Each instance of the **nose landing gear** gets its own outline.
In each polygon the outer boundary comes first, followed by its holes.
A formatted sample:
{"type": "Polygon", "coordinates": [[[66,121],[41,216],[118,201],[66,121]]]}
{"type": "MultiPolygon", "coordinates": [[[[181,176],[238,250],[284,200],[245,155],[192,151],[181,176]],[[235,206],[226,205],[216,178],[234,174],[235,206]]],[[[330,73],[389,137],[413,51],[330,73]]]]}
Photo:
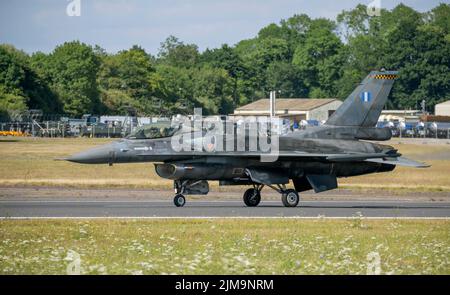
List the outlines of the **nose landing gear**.
{"type": "Polygon", "coordinates": [[[181,207],[185,205],[186,201],[184,195],[206,195],[209,191],[209,186],[207,180],[174,180],[174,186],[175,192],[174,203],[177,207],[181,207]]]}
{"type": "Polygon", "coordinates": [[[186,202],[185,198],[182,194],[179,194],[175,195],[174,199],[174,203],[176,207],[182,207],[184,206],[186,202]]]}

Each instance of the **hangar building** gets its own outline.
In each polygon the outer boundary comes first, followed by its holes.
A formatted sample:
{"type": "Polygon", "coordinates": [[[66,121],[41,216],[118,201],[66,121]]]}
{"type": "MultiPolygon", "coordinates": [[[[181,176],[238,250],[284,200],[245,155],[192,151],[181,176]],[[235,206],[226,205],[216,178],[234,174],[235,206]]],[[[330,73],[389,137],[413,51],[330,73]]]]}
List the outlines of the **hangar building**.
{"type": "Polygon", "coordinates": [[[448,100],[446,101],[435,105],[435,115],[438,116],[450,116],[450,100],[448,100]]]}
{"type": "MultiPolygon", "coordinates": [[[[329,117],[342,103],[339,99],[333,98],[314,99],[312,98],[277,98],[275,106],[275,115],[279,117],[286,118],[293,122],[299,122],[302,120],[311,120],[324,121],[328,119],[329,117]]],[[[270,116],[269,103],[270,105],[269,99],[261,99],[238,108],[234,112],[233,116],[270,116]]]]}

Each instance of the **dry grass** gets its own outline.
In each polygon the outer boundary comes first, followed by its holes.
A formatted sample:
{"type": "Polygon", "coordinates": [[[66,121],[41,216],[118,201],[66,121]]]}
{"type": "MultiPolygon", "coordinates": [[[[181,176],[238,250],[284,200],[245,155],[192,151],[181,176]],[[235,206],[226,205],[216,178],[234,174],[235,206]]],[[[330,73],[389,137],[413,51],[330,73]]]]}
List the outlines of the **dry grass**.
{"type": "Polygon", "coordinates": [[[354,188],[374,188],[428,191],[450,191],[450,146],[446,145],[400,144],[392,145],[398,149],[403,156],[420,161],[423,161],[432,166],[428,168],[397,167],[394,171],[386,173],[379,173],[343,179],[339,182],[341,187],[354,188]]]}
{"type": "Polygon", "coordinates": [[[450,160],[428,160],[427,163],[433,166],[429,168],[422,168],[418,169],[406,167],[397,167],[394,171],[386,173],[371,174],[367,175],[343,179],[339,181],[340,187],[353,188],[375,188],[398,189],[407,189],[425,191],[429,190],[434,191],[450,191],[450,160]]]}
{"type": "Polygon", "coordinates": [[[85,165],[72,163],[64,161],[55,161],[54,158],[62,158],[83,150],[112,141],[107,139],[88,139],[82,138],[60,139],[35,139],[28,138],[13,142],[0,142],[1,167],[0,174],[0,185],[33,185],[87,187],[171,187],[171,181],[160,179],[155,173],[152,163],[123,164],[111,166],[105,165],[85,165]]]}
{"type": "Polygon", "coordinates": [[[172,219],[164,220],[0,220],[0,274],[65,274],[68,266],[79,255],[81,273],[90,274],[273,274],[366,274],[371,260],[366,257],[370,254],[379,256],[381,274],[450,274],[450,226],[448,220],[368,220],[358,218],[351,220],[301,220],[285,219],[243,220],[239,219],[197,220],[172,219]]]}
{"type": "MultiPolygon", "coordinates": [[[[16,141],[0,139],[0,153],[1,157],[0,178],[0,185],[17,186],[31,185],[85,187],[121,187],[144,188],[171,188],[171,181],[159,178],[155,173],[152,163],[125,164],[115,165],[111,167],[104,165],[84,165],[71,163],[63,161],[54,161],[54,158],[63,157],[111,141],[107,139],[88,139],[82,138],[60,139],[45,139],[21,138],[16,141]]],[[[340,187],[361,189],[376,188],[430,191],[450,191],[450,157],[450,146],[444,145],[401,144],[396,147],[405,155],[417,159],[425,158],[426,162],[433,166],[429,169],[419,169],[399,167],[392,172],[355,177],[340,180],[340,187]],[[427,158],[427,154],[433,156],[427,158]]],[[[212,187],[217,189],[217,184],[213,182],[212,187]]]]}

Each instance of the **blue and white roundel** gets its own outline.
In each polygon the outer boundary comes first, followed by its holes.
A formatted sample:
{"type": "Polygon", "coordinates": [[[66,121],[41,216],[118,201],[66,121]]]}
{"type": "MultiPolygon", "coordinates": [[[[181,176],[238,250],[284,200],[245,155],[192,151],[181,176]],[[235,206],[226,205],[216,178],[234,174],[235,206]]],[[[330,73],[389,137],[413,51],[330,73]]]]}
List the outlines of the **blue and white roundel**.
{"type": "Polygon", "coordinates": [[[364,102],[370,102],[371,100],[371,93],[369,92],[361,92],[360,97],[361,101],[364,102]]]}

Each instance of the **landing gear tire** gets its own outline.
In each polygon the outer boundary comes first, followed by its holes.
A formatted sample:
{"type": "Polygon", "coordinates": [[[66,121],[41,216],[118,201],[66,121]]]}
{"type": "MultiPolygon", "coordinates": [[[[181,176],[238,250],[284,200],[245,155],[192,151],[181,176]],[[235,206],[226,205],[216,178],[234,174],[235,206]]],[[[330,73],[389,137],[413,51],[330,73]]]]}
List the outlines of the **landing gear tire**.
{"type": "Polygon", "coordinates": [[[260,193],[257,189],[251,188],[247,190],[246,190],[243,196],[243,198],[245,205],[249,207],[253,207],[257,206],[260,202],[261,201],[261,197],[260,193]]]}
{"type": "Polygon", "coordinates": [[[184,206],[186,202],[185,197],[181,194],[177,194],[174,198],[174,203],[176,207],[182,207],[184,206]]]}
{"type": "Polygon", "coordinates": [[[299,199],[299,194],[293,189],[288,189],[282,193],[282,202],[285,207],[295,207],[298,205],[300,198],[299,199]]]}

